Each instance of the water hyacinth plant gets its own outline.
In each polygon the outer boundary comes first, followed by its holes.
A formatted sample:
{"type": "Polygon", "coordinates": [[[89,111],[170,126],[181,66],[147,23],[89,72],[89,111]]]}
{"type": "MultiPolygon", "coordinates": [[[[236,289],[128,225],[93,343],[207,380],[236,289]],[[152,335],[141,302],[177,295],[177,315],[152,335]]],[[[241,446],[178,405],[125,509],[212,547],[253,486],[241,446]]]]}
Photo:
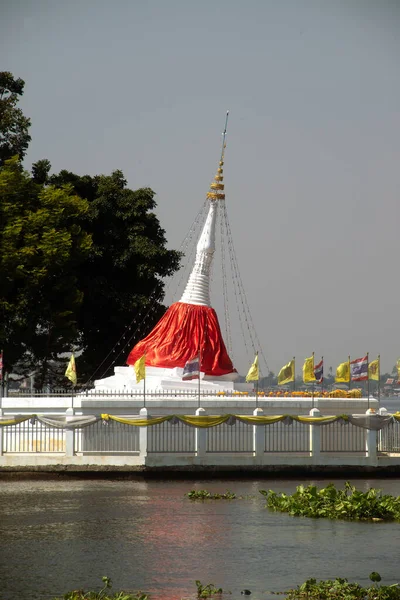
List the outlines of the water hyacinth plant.
{"type": "Polygon", "coordinates": [[[189,499],[194,500],[203,500],[214,499],[212,500],[221,499],[225,499],[230,500],[238,498],[235,493],[228,491],[225,493],[212,493],[206,490],[192,490],[186,494],[189,499]]]}
{"type": "MultiPolygon", "coordinates": [[[[102,576],[103,587],[99,592],[93,591],[75,590],[67,593],[63,596],[62,600],[149,600],[147,595],[139,591],[134,595],[130,593],[122,591],[113,593],[109,591],[112,586],[112,582],[110,578],[106,576],[102,576]]],[[[53,600],[61,600],[56,598],[53,600]]]]}
{"type": "Polygon", "coordinates": [[[301,585],[294,589],[289,590],[284,593],[287,600],[400,600],[400,588],[398,583],[393,584],[388,586],[384,585],[374,585],[381,580],[379,573],[373,572],[369,577],[375,584],[368,587],[363,587],[357,583],[349,583],[347,579],[339,578],[332,580],[318,581],[312,577],[301,585]]]}
{"type": "Polygon", "coordinates": [[[196,580],[195,582],[197,589],[197,598],[209,598],[215,596],[220,596],[223,592],[222,588],[216,588],[212,583],[205,585],[201,584],[200,580],[196,580]]]}
{"type": "Polygon", "coordinates": [[[318,489],[315,485],[303,486],[297,486],[295,494],[289,495],[283,493],[279,494],[271,490],[260,490],[261,494],[265,496],[267,507],[275,511],[286,512],[293,516],[303,516],[317,518],[381,521],[400,521],[400,498],[389,495],[383,495],[380,490],[373,488],[365,492],[358,490],[347,481],[342,489],[338,489],[331,483],[324,488],[318,489]]]}

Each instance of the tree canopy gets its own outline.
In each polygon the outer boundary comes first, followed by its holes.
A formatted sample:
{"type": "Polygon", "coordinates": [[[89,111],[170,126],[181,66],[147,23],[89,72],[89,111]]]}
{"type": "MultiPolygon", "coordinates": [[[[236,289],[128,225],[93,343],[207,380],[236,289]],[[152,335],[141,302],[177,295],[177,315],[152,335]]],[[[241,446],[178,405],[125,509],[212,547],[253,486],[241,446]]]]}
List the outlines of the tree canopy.
{"type": "Polygon", "coordinates": [[[142,314],[152,307],[147,323],[149,329],[166,309],[162,304],[164,286],[162,278],[173,273],[179,268],[180,252],[166,249],[165,233],[155,214],[155,193],[149,188],[130,190],[121,171],[115,171],[110,175],[82,176],[63,170],[55,175],[50,175],[51,165],[47,158],[33,163],[31,175],[24,170],[21,163],[31,139],[29,133],[30,121],[17,106],[24,89],[24,81],[7,72],[0,72],[0,348],[4,349],[5,370],[24,376],[35,371],[35,387],[64,381],[65,361],[63,353],[73,351],[79,354],[79,373],[81,382],[95,375],[104,376],[118,360],[122,365],[135,340],[135,319],[143,324],[142,314]],[[124,336],[126,349],[119,342],[124,336]]]}
{"type": "Polygon", "coordinates": [[[75,194],[72,187],[40,186],[34,182],[16,157],[7,161],[0,169],[0,222],[1,226],[0,247],[0,344],[6,349],[5,356],[6,366],[17,372],[24,373],[34,370],[38,372],[38,384],[43,383],[50,377],[49,368],[60,352],[68,350],[78,335],[77,320],[83,294],[79,287],[79,266],[88,257],[92,247],[91,234],[85,231],[81,224],[82,218],[88,211],[88,202],[75,194]]]}
{"type": "Polygon", "coordinates": [[[31,140],[29,133],[30,122],[29,118],[25,117],[21,109],[16,106],[23,93],[25,83],[21,78],[15,79],[13,75],[9,72],[0,72],[0,165],[17,154],[21,160],[24,158],[26,151],[31,140]]]}
{"type": "Polygon", "coordinates": [[[153,191],[149,188],[134,190],[129,189],[121,171],[116,171],[111,174],[92,177],[86,175],[81,177],[69,172],[63,171],[48,180],[56,186],[72,185],[77,193],[89,201],[89,210],[83,227],[92,236],[93,246],[89,257],[79,269],[79,283],[83,293],[83,298],[78,320],[82,353],[79,359],[80,372],[86,380],[95,374],[97,378],[104,375],[106,367],[111,368],[113,361],[111,357],[96,374],[96,369],[115,347],[115,353],[122,351],[119,359],[123,364],[130,349],[116,346],[123,335],[132,344],[136,341],[129,326],[135,319],[135,315],[141,314],[154,303],[148,322],[148,329],[158,320],[166,309],[161,303],[164,292],[163,277],[173,274],[179,266],[180,252],[166,249],[165,233],[153,211],[156,206],[153,191]]]}
{"type": "Polygon", "coordinates": [[[7,72],[0,72],[0,348],[4,348],[5,369],[22,376],[34,371],[36,388],[48,383],[63,382],[66,363],[63,353],[73,351],[80,355],[78,371],[81,382],[105,375],[117,361],[123,364],[134,342],[135,319],[143,324],[142,314],[152,307],[147,323],[149,329],[165,311],[162,301],[164,290],[163,278],[179,268],[180,253],[166,248],[165,234],[155,214],[155,193],[149,188],[134,190],[128,188],[123,173],[117,170],[110,175],[80,176],[66,170],[50,176],[51,164],[47,158],[33,163],[31,175],[24,170],[21,162],[28,147],[30,122],[16,105],[24,90],[24,81],[7,72]],[[126,349],[120,343],[124,336],[126,349]]]}

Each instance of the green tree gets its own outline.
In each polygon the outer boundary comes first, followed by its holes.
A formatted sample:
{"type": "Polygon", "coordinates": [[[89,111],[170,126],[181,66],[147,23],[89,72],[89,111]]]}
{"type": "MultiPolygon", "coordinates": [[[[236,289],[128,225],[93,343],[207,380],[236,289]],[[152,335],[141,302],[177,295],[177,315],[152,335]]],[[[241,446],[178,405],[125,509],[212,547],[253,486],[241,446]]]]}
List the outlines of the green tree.
{"type": "Polygon", "coordinates": [[[41,159],[32,165],[32,177],[34,182],[40,184],[45,184],[48,182],[49,174],[51,167],[51,162],[47,159],[41,159]]]}
{"type": "Polygon", "coordinates": [[[24,86],[24,82],[21,78],[15,79],[11,72],[0,72],[0,165],[15,155],[19,156],[21,161],[24,157],[31,138],[29,134],[30,120],[24,116],[21,109],[16,106],[23,93],[24,86]]]}
{"type": "Polygon", "coordinates": [[[37,388],[56,377],[50,370],[56,365],[60,353],[70,349],[78,335],[78,311],[83,299],[76,273],[80,265],[88,256],[92,245],[91,236],[81,225],[89,207],[88,201],[78,197],[70,186],[60,187],[37,185],[23,168],[15,156],[0,168],[0,345],[4,348],[6,369],[23,374],[35,370],[37,388]]]}
{"type": "Polygon", "coordinates": [[[71,184],[79,195],[88,200],[90,206],[84,226],[93,239],[93,246],[90,257],[76,270],[80,288],[84,293],[78,319],[79,341],[82,352],[77,363],[81,381],[110,374],[113,364],[123,364],[133,344],[146,334],[165,311],[162,301],[164,290],[163,278],[174,273],[178,269],[181,255],[178,251],[166,249],[165,233],[154,212],[156,205],[154,192],[148,188],[133,190],[129,189],[121,171],[116,171],[109,175],[79,177],[72,173],[63,171],[48,180],[57,186],[71,184]],[[142,324],[143,315],[151,308],[150,314],[142,329],[134,337],[138,319],[142,324]],[[126,340],[117,345],[124,334],[126,340]]]}

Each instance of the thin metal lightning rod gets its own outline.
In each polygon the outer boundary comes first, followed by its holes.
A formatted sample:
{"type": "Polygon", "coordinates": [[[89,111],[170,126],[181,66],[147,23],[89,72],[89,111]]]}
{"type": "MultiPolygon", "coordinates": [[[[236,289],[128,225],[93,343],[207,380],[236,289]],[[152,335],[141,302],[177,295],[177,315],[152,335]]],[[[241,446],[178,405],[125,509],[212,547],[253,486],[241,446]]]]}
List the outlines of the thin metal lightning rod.
{"type": "Polygon", "coordinates": [[[223,160],[225,145],[225,140],[227,131],[227,127],[229,114],[229,109],[226,114],[226,117],[224,130],[222,134],[223,138],[222,143],[221,157],[221,161],[223,160]]]}

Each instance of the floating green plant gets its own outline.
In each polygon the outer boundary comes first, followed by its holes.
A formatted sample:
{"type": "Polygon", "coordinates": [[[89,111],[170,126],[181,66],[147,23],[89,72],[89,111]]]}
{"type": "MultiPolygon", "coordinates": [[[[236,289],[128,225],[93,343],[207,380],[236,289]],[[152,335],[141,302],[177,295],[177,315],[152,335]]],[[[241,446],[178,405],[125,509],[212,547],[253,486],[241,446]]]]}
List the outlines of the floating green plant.
{"type": "MultiPolygon", "coordinates": [[[[296,588],[285,591],[286,600],[400,600],[400,588],[398,583],[393,584],[388,586],[384,585],[374,585],[367,587],[363,587],[357,583],[350,583],[347,579],[339,578],[332,580],[318,581],[314,578],[310,578],[304,583],[296,588]]],[[[375,583],[381,581],[381,576],[377,572],[372,572],[368,577],[375,583]]]]}
{"type": "Polygon", "coordinates": [[[186,494],[189,499],[194,500],[202,500],[211,499],[215,500],[222,499],[232,500],[237,498],[236,494],[232,492],[228,491],[224,493],[212,493],[206,490],[192,490],[186,494]]]}
{"type": "MultiPolygon", "coordinates": [[[[103,586],[101,590],[97,592],[93,591],[75,590],[67,593],[63,596],[63,600],[148,600],[148,595],[139,591],[135,594],[128,593],[123,591],[112,593],[108,591],[112,586],[112,582],[110,578],[106,576],[102,577],[103,586]]],[[[53,600],[62,600],[56,598],[53,600]]]]}
{"type": "Polygon", "coordinates": [[[216,595],[221,595],[223,592],[222,588],[217,588],[211,583],[206,585],[202,585],[200,581],[196,579],[195,584],[196,582],[197,592],[197,598],[209,598],[216,595]]]}
{"type": "Polygon", "coordinates": [[[267,507],[275,511],[286,512],[294,516],[303,516],[317,518],[381,521],[400,521],[400,497],[382,494],[381,490],[373,488],[365,492],[358,490],[347,481],[342,489],[338,489],[331,483],[319,490],[315,485],[303,486],[297,486],[295,494],[277,493],[271,490],[260,490],[261,494],[265,496],[267,507]]]}

